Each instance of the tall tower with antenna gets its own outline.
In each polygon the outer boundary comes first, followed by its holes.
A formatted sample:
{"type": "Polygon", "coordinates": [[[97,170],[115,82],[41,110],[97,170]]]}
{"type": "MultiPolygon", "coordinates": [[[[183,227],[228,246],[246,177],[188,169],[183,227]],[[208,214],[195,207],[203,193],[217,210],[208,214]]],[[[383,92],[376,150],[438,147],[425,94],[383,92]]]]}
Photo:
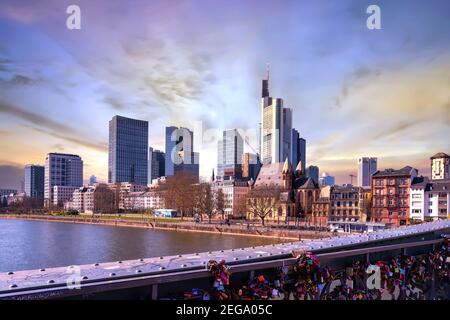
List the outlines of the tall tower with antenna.
{"type": "Polygon", "coordinates": [[[291,150],[292,122],[292,109],[283,107],[283,99],[279,98],[271,98],[269,91],[270,63],[266,63],[266,77],[262,81],[261,115],[260,144],[260,158],[263,164],[276,163],[283,162],[288,157],[290,157],[291,150]]]}
{"type": "Polygon", "coordinates": [[[265,79],[262,80],[262,98],[270,97],[269,96],[269,83],[270,69],[270,65],[268,62],[266,65],[266,75],[265,79]]]}

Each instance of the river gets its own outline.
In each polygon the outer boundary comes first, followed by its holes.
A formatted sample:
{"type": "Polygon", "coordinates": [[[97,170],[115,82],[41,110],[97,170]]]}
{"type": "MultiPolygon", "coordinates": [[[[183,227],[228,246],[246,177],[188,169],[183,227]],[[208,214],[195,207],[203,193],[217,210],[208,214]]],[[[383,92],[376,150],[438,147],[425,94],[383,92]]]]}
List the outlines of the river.
{"type": "Polygon", "coordinates": [[[282,242],[277,239],[190,232],[157,230],[150,229],[55,222],[0,219],[0,272],[34,269],[105,262],[161,256],[254,246],[282,242]]]}

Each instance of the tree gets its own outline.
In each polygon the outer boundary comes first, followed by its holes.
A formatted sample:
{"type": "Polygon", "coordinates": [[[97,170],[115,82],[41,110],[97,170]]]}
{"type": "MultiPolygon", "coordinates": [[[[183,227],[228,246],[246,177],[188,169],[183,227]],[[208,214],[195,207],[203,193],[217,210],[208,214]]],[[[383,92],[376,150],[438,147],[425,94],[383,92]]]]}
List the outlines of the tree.
{"type": "Polygon", "coordinates": [[[220,187],[219,189],[216,196],[215,207],[216,212],[220,213],[222,217],[222,221],[224,219],[225,209],[225,197],[222,189],[220,187]]]}
{"type": "Polygon", "coordinates": [[[0,207],[4,207],[6,208],[8,206],[7,201],[7,197],[5,196],[6,197],[2,197],[0,203],[0,207]]]}
{"type": "Polygon", "coordinates": [[[67,211],[66,214],[69,215],[79,215],[79,212],[77,210],[71,209],[67,211]]]}
{"type": "Polygon", "coordinates": [[[197,178],[193,174],[185,172],[178,172],[173,176],[167,177],[166,181],[160,185],[157,191],[164,200],[166,207],[168,208],[177,210],[181,215],[181,220],[187,214],[194,212],[195,201],[198,190],[197,189],[197,178]]]}
{"type": "Polygon", "coordinates": [[[242,217],[246,218],[247,208],[248,195],[247,193],[245,194],[238,194],[235,199],[235,202],[233,212],[234,210],[233,214],[234,216],[234,213],[237,213],[237,217],[242,218],[242,217]]]}
{"type": "Polygon", "coordinates": [[[115,191],[111,190],[106,184],[99,184],[96,188],[94,194],[94,213],[113,213],[117,212],[117,208],[116,199],[117,199],[115,191]]]}
{"type": "Polygon", "coordinates": [[[247,208],[249,213],[254,216],[260,218],[263,226],[265,225],[265,219],[269,214],[274,213],[279,204],[281,191],[278,187],[265,186],[256,188],[249,191],[247,199],[247,208]]]}
{"type": "Polygon", "coordinates": [[[200,215],[205,214],[206,214],[208,218],[208,222],[211,223],[212,216],[214,212],[214,207],[213,196],[210,184],[206,183],[202,183],[197,186],[197,196],[195,197],[195,201],[194,205],[199,211],[200,215]]]}

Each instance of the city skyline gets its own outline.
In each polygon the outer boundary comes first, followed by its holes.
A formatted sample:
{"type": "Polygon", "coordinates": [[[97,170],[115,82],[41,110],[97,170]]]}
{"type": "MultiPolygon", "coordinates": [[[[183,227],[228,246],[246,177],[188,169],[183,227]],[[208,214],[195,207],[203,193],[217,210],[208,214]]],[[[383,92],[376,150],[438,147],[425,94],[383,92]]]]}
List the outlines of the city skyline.
{"type": "MultiPolygon", "coordinates": [[[[94,173],[100,181],[107,181],[108,137],[108,121],[116,114],[150,122],[149,145],[164,151],[164,127],[183,126],[195,131],[194,122],[201,122],[205,130],[212,128],[220,132],[226,129],[237,128],[258,130],[260,119],[260,85],[267,60],[271,65],[270,87],[272,96],[283,98],[285,107],[293,108],[293,125],[307,141],[307,165],[314,165],[336,177],[337,184],[350,182],[349,174],[357,173],[357,158],[364,156],[377,157],[379,170],[391,167],[399,169],[407,165],[419,169],[419,174],[430,176],[429,157],[438,152],[448,152],[450,131],[450,101],[448,95],[450,68],[450,36],[444,32],[450,7],[446,1],[396,3],[377,1],[382,10],[383,30],[370,31],[365,27],[367,1],[334,3],[248,1],[235,10],[230,2],[151,2],[135,1],[133,6],[116,3],[78,1],[83,13],[82,30],[70,31],[64,27],[66,2],[43,1],[39,3],[3,1],[0,5],[0,34],[5,41],[0,50],[0,187],[19,188],[18,177],[23,180],[23,167],[31,162],[43,165],[47,153],[60,152],[80,155],[84,162],[84,180],[94,173]]],[[[201,175],[208,178],[217,162],[217,140],[198,142],[199,146],[201,175]]],[[[257,146],[256,135],[251,144],[257,146]]]]}

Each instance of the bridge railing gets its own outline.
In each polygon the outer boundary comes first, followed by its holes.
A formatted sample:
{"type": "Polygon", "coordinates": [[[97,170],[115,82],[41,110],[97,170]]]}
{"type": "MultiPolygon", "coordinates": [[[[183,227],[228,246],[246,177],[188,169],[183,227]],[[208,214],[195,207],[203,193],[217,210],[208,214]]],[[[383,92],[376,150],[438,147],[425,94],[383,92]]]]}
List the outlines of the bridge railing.
{"type": "MultiPolygon", "coordinates": [[[[203,265],[189,270],[131,277],[126,277],[114,279],[101,279],[83,283],[80,290],[69,289],[65,286],[59,285],[47,288],[33,288],[0,294],[0,298],[25,299],[33,299],[57,297],[59,298],[73,296],[87,295],[111,291],[142,287],[147,287],[151,288],[151,295],[152,299],[158,299],[158,287],[159,285],[210,277],[210,274],[203,265]]],[[[434,239],[432,240],[420,241],[403,243],[373,247],[362,248],[325,253],[316,253],[320,261],[330,261],[338,259],[363,256],[369,261],[372,254],[391,252],[398,250],[407,255],[408,249],[431,246],[434,248],[437,244],[441,243],[444,239],[434,239]]],[[[229,262],[230,268],[232,273],[239,273],[250,272],[250,276],[253,277],[256,270],[266,270],[284,266],[290,266],[295,264],[297,260],[294,256],[289,256],[273,260],[234,264],[229,262]]]]}

